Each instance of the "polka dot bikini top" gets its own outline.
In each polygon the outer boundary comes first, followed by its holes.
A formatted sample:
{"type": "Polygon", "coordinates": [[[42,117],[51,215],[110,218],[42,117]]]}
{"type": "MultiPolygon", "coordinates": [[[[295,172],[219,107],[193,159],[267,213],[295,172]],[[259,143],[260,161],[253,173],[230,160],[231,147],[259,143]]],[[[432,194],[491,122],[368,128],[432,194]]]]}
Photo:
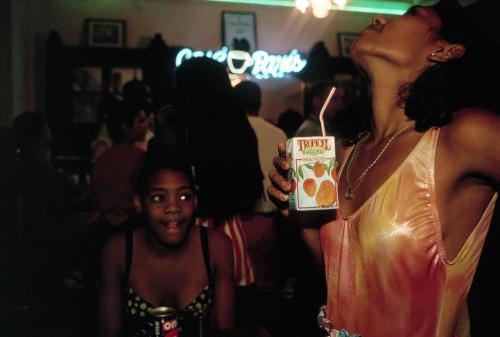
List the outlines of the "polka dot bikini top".
{"type": "MultiPolygon", "coordinates": [[[[208,235],[206,228],[200,228],[202,250],[209,281],[200,294],[189,304],[183,308],[177,310],[179,325],[180,329],[186,328],[187,322],[195,322],[198,317],[210,317],[213,312],[213,300],[214,292],[212,275],[209,262],[208,235]]],[[[125,330],[125,336],[136,337],[147,335],[145,330],[148,310],[155,307],[155,306],[143,299],[131,288],[125,283],[123,299],[123,318],[125,330]]],[[[126,241],[126,255],[124,280],[127,284],[130,271],[133,245],[132,235],[132,231],[128,231],[126,241]]]]}

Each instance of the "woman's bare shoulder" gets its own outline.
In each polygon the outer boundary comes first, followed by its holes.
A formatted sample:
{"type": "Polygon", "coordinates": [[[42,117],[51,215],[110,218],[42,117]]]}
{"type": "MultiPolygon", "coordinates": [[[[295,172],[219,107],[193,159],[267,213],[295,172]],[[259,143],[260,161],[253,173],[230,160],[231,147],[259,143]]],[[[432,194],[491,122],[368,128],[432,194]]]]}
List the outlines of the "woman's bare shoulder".
{"type": "Polygon", "coordinates": [[[492,142],[496,138],[500,137],[498,132],[500,125],[500,116],[492,112],[492,111],[480,108],[464,108],[456,111],[451,122],[442,128],[443,132],[442,138],[451,146],[455,145],[462,148],[467,147],[481,146],[492,142]]]}
{"type": "Polygon", "coordinates": [[[465,173],[479,173],[490,177],[500,161],[497,144],[500,144],[500,116],[489,110],[478,108],[465,108],[459,110],[455,113],[451,122],[441,128],[440,140],[444,153],[449,161],[462,168],[465,173]]]}

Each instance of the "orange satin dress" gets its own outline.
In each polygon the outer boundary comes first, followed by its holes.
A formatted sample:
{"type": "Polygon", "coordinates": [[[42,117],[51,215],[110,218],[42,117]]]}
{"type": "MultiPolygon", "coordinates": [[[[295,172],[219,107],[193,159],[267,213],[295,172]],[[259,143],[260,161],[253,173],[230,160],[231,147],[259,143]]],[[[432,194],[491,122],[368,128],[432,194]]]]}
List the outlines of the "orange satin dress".
{"type": "Polygon", "coordinates": [[[320,234],[326,272],[328,292],[326,316],[336,330],[344,329],[351,334],[359,334],[365,337],[446,337],[459,336],[455,331],[457,318],[466,300],[490,224],[497,194],[495,194],[475,228],[456,257],[451,261],[446,258],[436,203],[434,173],[435,155],[439,129],[433,128],[425,133],[408,156],[392,174],[360,208],[347,218],[343,218],[339,211],[338,219],[321,227],[320,234]]]}

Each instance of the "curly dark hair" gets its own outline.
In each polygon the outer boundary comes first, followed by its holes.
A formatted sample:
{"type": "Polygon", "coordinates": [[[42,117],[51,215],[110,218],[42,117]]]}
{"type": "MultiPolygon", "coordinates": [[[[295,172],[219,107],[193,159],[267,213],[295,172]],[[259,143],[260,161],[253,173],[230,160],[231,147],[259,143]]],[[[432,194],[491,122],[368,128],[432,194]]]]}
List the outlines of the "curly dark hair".
{"type": "MultiPolygon", "coordinates": [[[[440,31],[436,32],[440,38],[450,43],[462,44],[466,50],[462,57],[437,64],[425,70],[414,82],[403,84],[398,92],[408,118],[416,122],[416,130],[423,132],[434,126],[448,125],[457,109],[470,107],[485,108],[497,113],[499,109],[496,85],[491,85],[485,80],[485,76],[494,79],[500,78],[500,71],[497,60],[500,49],[498,43],[487,30],[479,19],[462,9],[455,0],[443,0],[432,7],[440,17],[442,24],[440,31]]],[[[335,124],[346,146],[354,143],[366,132],[371,131],[371,108],[369,103],[370,97],[367,97],[367,101],[354,103],[357,105],[347,109],[348,113],[336,117],[335,124]]]]}
{"type": "Polygon", "coordinates": [[[186,130],[186,151],[195,168],[195,178],[198,188],[198,214],[202,217],[209,217],[217,219],[229,218],[233,215],[252,211],[256,202],[263,194],[263,177],[259,162],[257,138],[245,114],[243,107],[237,100],[226,69],[222,64],[212,59],[201,57],[190,59],[182,63],[175,74],[176,93],[177,97],[175,110],[186,130]]]}
{"type": "Polygon", "coordinates": [[[406,100],[406,113],[409,118],[416,120],[416,131],[424,131],[434,126],[443,126],[450,122],[455,111],[461,108],[472,107],[486,108],[498,113],[498,104],[495,98],[494,86],[488,83],[484,78],[487,73],[489,78],[498,78],[499,72],[496,59],[498,56],[499,48],[495,40],[490,36],[481,22],[467,13],[454,0],[442,1],[433,7],[441,19],[442,25],[439,37],[451,43],[463,44],[466,50],[463,56],[429,68],[413,83],[409,87],[409,94],[406,100]]]}
{"type": "Polygon", "coordinates": [[[195,183],[191,164],[186,156],[179,156],[173,157],[164,155],[155,151],[157,149],[148,149],[147,153],[143,160],[135,182],[135,193],[142,194],[147,189],[155,173],[163,169],[169,169],[173,171],[180,172],[188,179],[191,188],[195,191],[195,183]]]}

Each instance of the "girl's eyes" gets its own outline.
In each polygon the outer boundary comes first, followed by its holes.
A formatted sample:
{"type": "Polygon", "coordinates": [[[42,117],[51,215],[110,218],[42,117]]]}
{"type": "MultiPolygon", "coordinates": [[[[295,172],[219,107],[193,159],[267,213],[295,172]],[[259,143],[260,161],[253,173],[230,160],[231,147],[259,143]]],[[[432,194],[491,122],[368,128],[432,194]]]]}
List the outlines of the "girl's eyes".
{"type": "Polygon", "coordinates": [[[152,201],[156,203],[163,201],[165,199],[163,195],[155,195],[151,196],[151,201],[152,201]]]}
{"type": "Polygon", "coordinates": [[[193,198],[193,194],[191,193],[184,193],[179,196],[179,200],[184,201],[191,201],[193,198]]]}
{"type": "MultiPolygon", "coordinates": [[[[191,201],[193,198],[193,194],[189,192],[184,192],[186,193],[182,193],[179,195],[177,197],[179,201],[191,201]]],[[[156,195],[152,195],[150,198],[152,202],[157,203],[163,202],[166,198],[163,194],[154,194],[156,195]]]]}

